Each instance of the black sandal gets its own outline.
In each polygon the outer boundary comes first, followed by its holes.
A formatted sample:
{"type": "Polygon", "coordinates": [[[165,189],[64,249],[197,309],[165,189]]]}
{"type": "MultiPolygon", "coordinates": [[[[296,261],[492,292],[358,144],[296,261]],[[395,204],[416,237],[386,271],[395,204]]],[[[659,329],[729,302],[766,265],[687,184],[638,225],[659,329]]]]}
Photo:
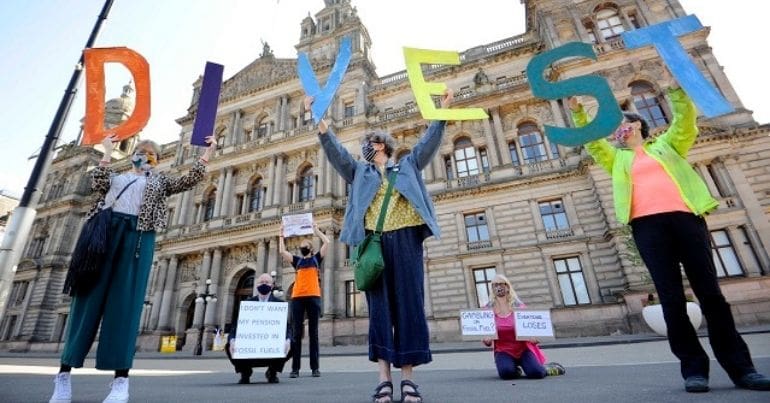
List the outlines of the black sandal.
{"type": "Polygon", "coordinates": [[[414,383],[410,380],[401,380],[401,401],[404,402],[406,397],[412,397],[417,399],[417,402],[422,402],[422,397],[418,390],[418,385],[414,383]],[[412,391],[404,391],[404,386],[408,386],[412,388],[412,391]]]}
{"type": "Polygon", "coordinates": [[[375,392],[372,396],[372,401],[376,403],[379,399],[388,398],[390,403],[394,400],[392,399],[393,393],[393,385],[391,381],[383,381],[375,388],[375,392]],[[383,392],[383,388],[390,388],[390,392],[383,392]]]}

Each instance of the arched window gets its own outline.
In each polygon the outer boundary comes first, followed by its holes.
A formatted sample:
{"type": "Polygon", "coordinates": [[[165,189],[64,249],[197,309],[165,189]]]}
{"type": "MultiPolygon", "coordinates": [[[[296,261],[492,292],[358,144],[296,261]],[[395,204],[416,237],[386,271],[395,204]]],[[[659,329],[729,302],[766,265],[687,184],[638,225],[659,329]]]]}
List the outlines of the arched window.
{"type": "Polygon", "coordinates": [[[631,92],[636,110],[647,120],[651,128],[662,126],[669,123],[658,97],[652,85],[643,81],[638,81],[631,84],[631,92]]]}
{"type": "Polygon", "coordinates": [[[620,35],[625,30],[618,12],[615,8],[609,7],[605,7],[597,11],[595,16],[598,30],[602,38],[606,40],[612,39],[620,35]]]}
{"type": "Polygon", "coordinates": [[[249,212],[259,211],[263,205],[262,197],[263,193],[262,178],[258,178],[252,183],[249,195],[249,212]]]}
{"type": "Polygon", "coordinates": [[[204,212],[203,221],[207,221],[211,220],[214,216],[214,209],[216,198],[216,189],[210,191],[204,201],[204,212]]]}
{"type": "Polygon", "coordinates": [[[454,145],[454,153],[457,176],[459,178],[480,174],[476,155],[476,151],[470,139],[466,138],[461,138],[456,141],[454,145]]]}
{"type": "Polygon", "coordinates": [[[237,323],[238,313],[239,315],[240,302],[252,296],[254,294],[255,270],[247,270],[241,277],[235,290],[232,317],[232,323],[237,323]]]}
{"type": "Polygon", "coordinates": [[[523,163],[526,164],[547,160],[546,150],[543,137],[537,125],[530,122],[520,124],[517,128],[519,141],[522,153],[524,159],[523,163]]]}
{"type": "Polygon", "coordinates": [[[314,187],[315,183],[315,177],[313,173],[312,167],[308,166],[302,170],[299,176],[299,202],[304,202],[309,201],[314,199],[315,195],[314,187]]]}

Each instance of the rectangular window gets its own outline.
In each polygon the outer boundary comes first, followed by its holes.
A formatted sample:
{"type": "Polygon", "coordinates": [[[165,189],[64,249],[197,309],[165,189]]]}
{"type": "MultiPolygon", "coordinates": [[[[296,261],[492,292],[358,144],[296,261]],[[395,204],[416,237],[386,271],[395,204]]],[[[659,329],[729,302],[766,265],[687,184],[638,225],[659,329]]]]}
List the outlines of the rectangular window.
{"type": "Polygon", "coordinates": [[[727,197],[733,195],[728,186],[727,174],[723,165],[719,162],[715,162],[707,165],[707,170],[713,181],[717,189],[717,191],[720,197],[727,197]]]}
{"type": "Polygon", "coordinates": [[[28,256],[36,258],[42,256],[44,248],[45,242],[45,237],[37,237],[39,238],[34,238],[30,244],[28,256]]]}
{"type": "Polygon", "coordinates": [[[366,315],[365,303],[363,294],[357,289],[354,280],[345,281],[346,299],[346,317],[350,318],[359,317],[365,317],[366,315]]]}
{"type": "Polygon", "coordinates": [[[485,173],[489,173],[490,171],[490,167],[488,154],[486,148],[480,148],[479,151],[479,156],[480,156],[482,172],[485,173]]]}
{"type": "Polygon", "coordinates": [[[256,137],[259,138],[263,138],[267,136],[268,132],[268,124],[269,123],[265,122],[260,124],[257,128],[256,133],[256,137]]]}
{"type": "Polygon", "coordinates": [[[467,238],[467,242],[471,243],[489,240],[489,233],[484,211],[479,213],[473,213],[464,215],[464,220],[467,238]]]}
{"type": "Polygon", "coordinates": [[[587,288],[580,261],[578,257],[570,257],[566,258],[554,259],[553,261],[556,272],[559,285],[565,306],[570,306],[586,304],[590,304],[590,299],[587,288]]]}
{"type": "Polygon", "coordinates": [[[447,180],[451,181],[454,177],[454,173],[453,173],[451,157],[447,156],[444,158],[445,166],[445,172],[447,180]]]}
{"type": "Polygon", "coordinates": [[[491,283],[497,273],[495,267],[488,267],[484,268],[473,269],[474,285],[477,298],[477,306],[480,308],[486,307],[489,302],[490,302],[492,293],[491,290],[491,283]]]}
{"type": "Polygon", "coordinates": [[[519,158],[518,156],[517,149],[515,141],[512,141],[508,143],[508,144],[510,156],[512,161],[512,165],[517,166],[521,165],[520,164],[519,158]]]}
{"type": "Polygon", "coordinates": [[[563,202],[560,198],[556,200],[540,202],[539,207],[540,212],[544,228],[547,231],[565,230],[570,228],[563,202]]]}
{"type": "Polygon", "coordinates": [[[230,215],[240,215],[243,208],[245,196],[243,194],[240,194],[236,195],[236,201],[233,214],[230,215]]]}
{"type": "Polygon", "coordinates": [[[0,340],[10,340],[13,334],[14,329],[16,325],[17,315],[12,315],[7,317],[5,321],[5,327],[1,328],[2,334],[0,334],[0,340]]]}
{"type": "Polygon", "coordinates": [[[351,103],[345,103],[344,108],[344,116],[345,118],[349,118],[355,116],[355,108],[354,103],[350,102],[351,103]]]}
{"type": "Polygon", "coordinates": [[[558,148],[558,144],[554,142],[550,142],[550,146],[552,157],[552,159],[556,159],[560,157],[559,149],[558,148]]]}
{"type": "Polygon", "coordinates": [[[730,236],[726,230],[713,230],[711,233],[711,241],[713,258],[718,277],[723,277],[744,276],[743,268],[733,247],[730,236]]]}
{"type": "Polygon", "coordinates": [[[61,342],[66,341],[64,336],[65,336],[66,325],[68,314],[64,313],[57,314],[57,319],[51,341],[57,342],[61,342]]]}
{"type": "Polygon", "coordinates": [[[17,281],[19,282],[14,282],[12,288],[8,301],[12,307],[18,306],[22,305],[26,297],[27,289],[30,282],[24,281],[17,281]]]}

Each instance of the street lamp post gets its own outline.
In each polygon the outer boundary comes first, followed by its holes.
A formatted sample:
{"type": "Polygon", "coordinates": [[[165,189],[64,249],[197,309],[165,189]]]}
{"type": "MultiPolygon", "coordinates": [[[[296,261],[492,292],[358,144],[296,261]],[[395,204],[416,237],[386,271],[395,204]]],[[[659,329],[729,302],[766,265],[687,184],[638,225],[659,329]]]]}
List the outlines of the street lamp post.
{"type": "Polygon", "coordinates": [[[217,298],[216,294],[210,293],[210,286],[212,282],[211,279],[207,279],[206,282],[205,292],[198,295],[196,299],[196,303],[203,303],[203,317],[201,320],[199,332],[199,337],[197,341],[197,344],[194,350],[194,355],[202,355],[202,341],[204,333],[205,322],[204,318],[205,318],[206,307],[209,302],[216,302],[217,298]]]}

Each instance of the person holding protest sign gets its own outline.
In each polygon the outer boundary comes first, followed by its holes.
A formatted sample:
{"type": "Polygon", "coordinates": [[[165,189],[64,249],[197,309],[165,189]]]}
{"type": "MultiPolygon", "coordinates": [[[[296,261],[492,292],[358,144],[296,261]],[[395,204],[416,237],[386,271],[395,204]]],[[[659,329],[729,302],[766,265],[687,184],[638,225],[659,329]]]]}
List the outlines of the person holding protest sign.
{"type": "MultiPolygon", "coordinates": [[[[291,348],[292,336],[291,315],[289,315],[289,319],[287,323],[285,348],[286,356],[282,358],[254,359],[233,359],[236,345],[235,341],[237,332],[237,320],[235,323],[229,335],[225,350],[227,357],[235,368],[235,372],[240,374],[240,379],[237,384],[249,384],[251,376],[253,372],[252,368],[261,367],[268,367],[265,374],[268,383],[280,383],[277,374],[282,372],[284,367],[285,362],[291,358],[293,351],[291,348]]],[[[272,276],[267,273],[263,273],[257,278],[255,291],[255,295],[244,301],[275,302],[285,302],[281,299],[273,295],[274,282],[272,276]]]]}
{"type": "Polygon", "coordinates": [[[104,156],[92,173],[92,188],[98,195],[96,203],[88,214],[89,218],[106,209],[112,209],[106,240],[96,239],[91,241],[107,242],[107,253],[103,264],[98,267],[98,277],[92,281],[84,281],[80,268],[71,266],[64,289],[72,295],[65,346],[61,356],[61,368],[54,381],[55,387],[50,402],[70,402],[72,393],[70,375],[71,369],[81,367],[101,325],[95,368],[115,371],[115,378],[105,402],[126,402],[129,396],[128,372],[132,366],[138,329],[149,275],[152,265],[156,231],[166,228],[167,196],[190,189],[203,179],[208,161],[217,147],[213,135],[206,139],[210,145],[188,173],[178,178],[154,171],[160,157],[161,149],[155,142],[144,140],[138,143],[131,158],[131,170],[117,175],[110,167],[114,136],[103,139],[104,156]]]}
{"type": "MultiPolygon", "coordinates": [[[[371,289],[365,291],[369,310],[369,359],[379,365],[379,383],[373,396],[374,403],[393,402],[393,390],[391,365],[402,370],[401,401],[407,403],[422,402],[422,397],[412,379],[414,366],[431,362],[428,327],[424,311],[424,281],[423,240],[432,235],[439,236],[439,229],[431,198],[422,179],[421,170],[428,166],[441,144],[446,121],[431,122],[426,132],[408,155],[395,164],[392,158],[396,143],[390,134],[378,131],[366,134],[361,145],[363,161],[355,160],[340,142],[322,118],[319,122],[319,140],[331,164],[352,188],[348,200],[340,240],[350,245],[357,245],[363,241],[367,231],[375,231],[381,210],[386,212],[382,228],[382,254],[384,261],[384,270],[371,289]],[[386,196],[388,185],[393,180],[392,192],[386,196]],[[386,197],[390,197],[389,203],[382,209],[386,197]]],[[[447,109],[453,99],[453,91],[447,90],[441,100],[442,107],[447,109]]],[[[310,110],[313,97],[305,97],[305,110],[310,110]]]]}
{"type": "MultiPolygon", "coordinates": [[[[667,71],[662,80],[668,91],[673,118],[669,128],[658,137],[650,137],[648,122],[641,115],[625,112],[623,121],[612,137],[616,145],[604,138],[587,143],[585,148],[598,164],[612,176],[614,205],[618,222],[631,225],[633,238],[654,282],[663,310],[671,350],[678,357],[686,392],[708,392],[709,360],[686,313],[686,301],[680,269],[681,264],[706,318],[710,342],[718,361],[737,387],[758,390],[770,390],[770,379],[756,372],[747,346],[736,329],[730,307],[720,289],[713,260],[710,237],[704,216],[718,207],[705,184],[686,159],[698,133],[696,107],[667,71]]],[[[587,113],[576,97],[568,100],[574,123],[580,128],[588,123],[587,113]]]]}
{"type": "Polygon", "coordinates": [[[314,234],[321,239],[322,245],[317,253],[313,253],[313,244],[311,240],[305,238],[300,244],[299,255],[294,255],[286,250],[282,224],[279,239],[279,251],[285,263],[290,263],[296,271],[296,278],[292,288],[290,305],[291,315],[293,319],[293,332],[294,336],[292,348],[293,354],[291,378],[298,378],[301,365],[301,354],[305,314],[308,319],[308,324],[310,359],[310,365],[313,377],[320,377],[319,362],[319,346],[318,329],[322,303],[321,298],[320,268],[328,249],[329,239],[314,222],[313,227],[314,234]]]}
{"type": "Polygon", "coordinates": [[[541,379],[547,376],[563,375],[567,371],[558,363],[545,364],[546,358],[538,346],[538,341],[521,341],[516,339],[516,330],[513,313],[514,309],[525,309],[526,305],[518,298],[507,277],[498,273],[491,282],[491,287],[495,297],[486,307],[492,308],[495,314],[495,322],[498,334],[497,341],[490,338],[485,338],[481,341],[488,347],[493,347],[495,363],[499,377],[506,380],[519,378],[524,376],[530,379],[541,379]]]}

